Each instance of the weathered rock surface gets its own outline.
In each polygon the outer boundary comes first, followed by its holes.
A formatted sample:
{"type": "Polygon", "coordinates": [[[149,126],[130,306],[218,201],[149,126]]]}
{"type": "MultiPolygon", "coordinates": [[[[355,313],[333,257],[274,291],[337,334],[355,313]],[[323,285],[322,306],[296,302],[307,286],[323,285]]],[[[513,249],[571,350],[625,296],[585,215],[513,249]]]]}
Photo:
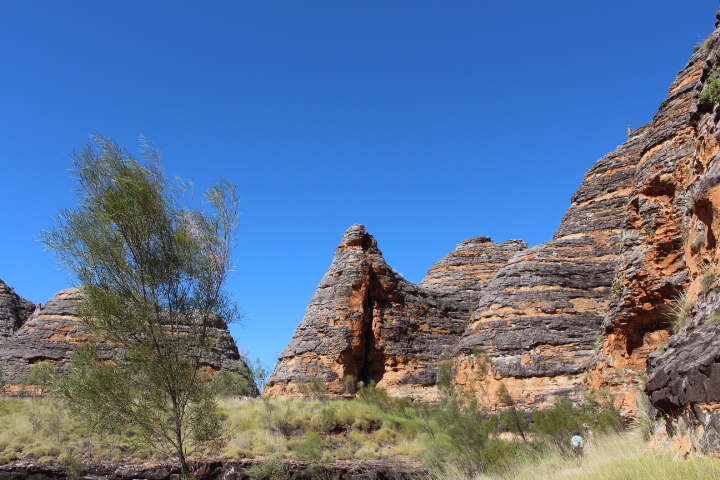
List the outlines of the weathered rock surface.
{"type": "MultiPolygon", "coordinates": [[[[426,478],[428,473],[425,468],[409,465],[396,461],[370,461],[360,462],[338,461],[331,464],[315,464],[308,462],[286,461],[285,466],[286,474],[285,478],[295,480],[309,480],[319,478],[332,478],[340,480],[407,480],[417,478],[426,478]]],[[[132,464],[83,463],[85,475],[79,478],[89,480],[181,480],[179,465],[167,464],[141,465],[132,464]]],[[[64,480],[69,477],[65,468],[58,464],[50,465],[28,462],[18,462],[0,466],[0,480],[64,480]]],[[[193,474],[196,478],[206,480],[250,480],[248,470],[261,462],[249,460],[203,462],[197,465],[193,474]]]]}
{"type": "MultiPolygon", "coordinates": [[[[697,136],[697,97],[708,67],[702,57],[696,54],[671,86],[670,95],[650,123],[637,129],[626,143],[599,161],[589,170],[553,240],[534,248],[515,258],[490,282],[458,351],[468,353],[470,347],[488,354],[492,362],[492,380],[503,380],[512,393],[532,403],[543,402],[561,394],[575,396],[584,388],[610,388],[623,412],[630,416],[637,414],[637,397],[650,353],[666,342],[668,336],[667,301],[682,288],[687,276],[683,247],[688,222],[684,217],[687,186],[692,177],[700,147],[707,153],[716,151],[714,139],[708,142],[697,136]]],[[[460,364],[458,380],[462,385],[476,378],[470,365],[460,364]]]]}
{"type": "MultiPolygon", "coordinates": [[[[302,375],[313,376],[315,369],[329,382],[353,371],[344,367],[349,357],[342,357],[358,345],[383,345],[381,358],[371,354],[350,354],[365,367],[385,362],[382,378],[388,386],[394,382],[431,387],[438,349],[450,346],[457,370],[455,381],[469,391],[480,391],[492,403],[494,390],[503,381],[522,407],[539,408],[561,394],[579,401],[582,388],[609,388],[626,416],[636,415],[644,379],[650,375],[646,390],[658,412],[682,421],[695,449],[720,451],[720,106],[699,99],[720,66],[720,31],[714,32],[693,55],[672,84],[668,96],[650,123],[631,132],[627,142],[600,160],[588,172],[553,240],[530,249],[518,248],[514,256],[465,264],[470,252],[482,251],[480,236],[468,252],[458,250],[436,264],[418,287],[400,278],[382,260],[372,239],[342,245],[293,341],[283,354],[270,391],[282,393],[302,375]],[[390,318],[410,332],[423,332],[407,348],[409,336],[392,333],[390,318]],[[672,337],[672,317],[684,317],[689,325],[672,337]],[[467,321],[460,313],[477,299],[477,305],[467,321]],[[423,381],[411,377],[406,365],[412,365],[423,381]],[[462,335],[457,334],[462,322],[468,322],[462,335]],[[361,339],[372,330],[372,342],[361,339]]],[[[406,388],[388,389],[393,394],[407,394],[406,388]]]]}
{"type": "MultiPolygon", "coordinates": [[[[685,88],[692,88],[687,110],[687,134],[674,169],[663,173],[668,200],[653,209],[648,221],[654,221],[673,233],[667,241],[673,248],[666,248],[665,261],[675,258],[679,266],[675,275],[656,279],[658,295],[665,293],[665,318],[675,323],[677,334],[670,338],[666,349],[655,351],[651,357],[646,391],[654,408],[667,419],[667,432],[680,453],[720,451],[720,351],[718,315],[720,308],[720,295],[717,282],[720,258],[717,241],[720,230],[720,152],[718,123],[720,112],[719,106],[700,101],[699,95],[720,64],[720,31],[716,30],[693,57],[689,66],[695,66],[693,79],[685,88]],[[666,220],[672,214],[674,222],[666,220]]],[[[650,253],[656,264],[662,262],[663,256],[650,253]]],[[[634,277],[645,274],[644,270],[636,268],[634,277]]],[[[655,302],[659,309],[664,305],[655,302]]]]}
{"type": "Polygon", "coordinates": [[[353,225],[344,235],[330,268],[322,280],[292,341],[283,352],[265,390],[270,395],[291,395],[300,393],[309,382],[318,379],[326,384],[328,393],[338,395],[352,392],[343,378],[350,376],[367,384],[373,381],[395,395],[429,399],[436,395],[437,368],[444,351],[451,349],[466,328],[471,309],[485,284],[495,271],[513,255],[528,246],[524,241],[509,241],[497,246],[488,237],[478,237],[464,242],[454,251],[435,264],[419,286],[409,282],[397,273],[385,262],[374,238],[360,225],[353,225]]]}
{"type": "Polygon", "coordinates": [[[2,346],[26,321],[35,309],[35,305],[31,302],[24,299],[15,293],[14,290],[0,279],[0,346],[2,346]]]}
{"type": "MultiPolygon", "coordinates": [[[[30,367],[34,364],[45,360],[54,364],[58,372],[65,372],[67,365],[75,349],[92,338],[79,320],[77,306],[81,298],[81,292],[76,288],[69,288],[58,293],[46,303],[38,307],[17,332],[0,346],[0,362],[5,380],[11,383],[21,382],[21,377],[29,372],[30,367]]],[[[214,346],[205,358],[205,367],[213,371],[223,369],[247,373],[246,365],[240,356],[236,345],[224,322],[220,321],[210,329],[209,336],[214,339],[214,346]]],[[[99,342],[101,357],[110,359],[118,353],[117,347],[109,343],[99,342]]],[[[253,381],[248,377],[252,389],[256,388],[253,381]]]]}

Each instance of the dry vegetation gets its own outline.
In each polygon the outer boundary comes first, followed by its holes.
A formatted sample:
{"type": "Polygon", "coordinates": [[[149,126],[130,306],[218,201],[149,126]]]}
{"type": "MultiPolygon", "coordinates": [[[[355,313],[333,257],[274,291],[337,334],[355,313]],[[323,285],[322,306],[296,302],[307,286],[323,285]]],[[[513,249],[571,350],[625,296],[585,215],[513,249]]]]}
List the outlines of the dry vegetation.
{"type": "MultiPolygon", "coordinates": [[[[528,424],[529,442],[501,440],[511,435],[498,417],[460,417],[455,427],[465,427],[468,433],[466,446],[443,414],[428,407],[395,400],[380,396],[369,401],[347,400],[336,401],[292,399],[223,399],[220,404],[227,427],[227,444],[223,450],[213,454],[229,459],[253,457],[269,463],[285,459],[324,462],[339,460],[366,460],[390,457],[428,466],[432,477],[445,480],[476,479],[689,479],[720,478],[720,461],[713,459],[677,460],[671,451],[649,451],[641,434],[635,431],[596,433],[589,437],[583,457],[576,458],[553,443],[553,438],[528,424]],[[487,432],[487,437],[471,439],[479,427],[487,432]]],[[[58,403],[48,398],[0,399],[0,464],[22,459],[33,459],[46,463],[61,462],[67,465],[74,461],[128,461],[141,462],[150,458],[149,451],[136,442],[132,430],[111,435],[94,433],[87,425],[70,417],[58,403]]]]}

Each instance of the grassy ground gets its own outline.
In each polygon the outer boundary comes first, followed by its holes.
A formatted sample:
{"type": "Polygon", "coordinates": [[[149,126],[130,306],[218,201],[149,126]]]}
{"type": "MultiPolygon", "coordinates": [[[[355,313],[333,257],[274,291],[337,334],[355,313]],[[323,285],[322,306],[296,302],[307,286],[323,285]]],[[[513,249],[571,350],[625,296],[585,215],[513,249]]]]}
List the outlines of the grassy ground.
{"type": "MultiPolygon", "coordinates": [[[[328,401],[289,399],[225,399],[219,403],[226,421],[228,442],[223,451],[214,454],[228,459],[251,458],[329,462],[337,460],[366,460],[392,458],[429,465],[433,478],[444,480],[479,479],[588,479],[701,479],[720,478],[720,460],[710,459],[676,460],[673,452],[648,450],[644,441],[634,432],[596,436],[588,439],[584,456],[580,458],[568,457],[541,441],[526,444],[499,440],[493,432],[482,448],[480,464],[492,466],[493,475],[481,474],[460,461],[480,451],[473,444],[473,424],[459,424],[470,433],[466,438],[452,432],[447,420],[422,410],[396,404],[392,407],[353,400],[328,401]]],[[[36,459],[46,463],[73,459],[103,461],[142,461],[150,458],[150,453],[136,444],[131,431],[101,436],[67,414],[64,409],[50,399],[0,399],[0,464],[20,459],[36,459]]],[[[541,439],[540,435],[530,433],[531,438],[541,439]]]]}
{"type": "MultiPolygon", "coordinates": [[[[637,432],[627,432],[623,434],[604,435],[588,442],[584,456],[580,458],[569,458],[553,453],[538,461],[529,461],[516,465],[504,474],[492,477],[480,476],[476,479],[533,480],[539,478],[551,480],[642,480],[716,479],[720,477],[720,459],[696,458],[686,460],[678,459],[671,451],[657,450],[649,450],[646,443],[637,432]]],[[[451,480],[454,475],[446,475],[445,480],[451,480]]],[[[454,478],[465,478],[457,474],[454,478]]]]}

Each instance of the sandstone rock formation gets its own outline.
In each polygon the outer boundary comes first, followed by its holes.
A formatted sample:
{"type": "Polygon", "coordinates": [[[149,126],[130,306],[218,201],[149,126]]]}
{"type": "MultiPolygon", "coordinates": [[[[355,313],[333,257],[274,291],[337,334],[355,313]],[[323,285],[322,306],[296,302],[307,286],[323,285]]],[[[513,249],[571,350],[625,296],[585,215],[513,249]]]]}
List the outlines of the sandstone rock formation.
{"type": "MultiPolygon", "coordinates": [[[[681,453],[720,451],[720,344],[717,339],[720,304],[720,288],[718,284],[720,253],[717,242],[720,231],[720,127],[720,107],[699,97],[720,66],[720,30],[716,30],[693,56],[687,69],[691,72],[682,90],[689,90],[683,121],[687,123],[681,149],[676,147],[678,159],[673,170],[655,174],[655,183],[663,186],[666,202],[653,204],[652,215],[645,215],[669,232],[663,257],[649,249],[645,257],[654,260],[643,265],[653,265],[676,258],[677,266],[675,276],[657,279],[650,277],[658,287],[649,290],[660,295],[666,292],[665,301],[672,303],[664,311],[672,319],[677,334],[671,338],[666,347],[655,352],[651,358],[646,389],[652,404],[667,420],[667,432],[681,449],[681,453]],[[669,284],[663,291],[663,279],[669,284]]],[[[625,282],[631,287],[640,282],[633,277],[625,282]]],[[[640,274],[648,276],[644,270],[638,269],[640,274]]],[[[715,28],[720,26],[720,13],[715,28]]]]}
{"type": "Polygon", "coordinates": [[[0,347],[21,327],[32,313],[35,308],[33,303],[22,298],[14,292],[15,291],[0,279],[0,347]]]}
{"type": "Polygon", "coordinates": [[[437,368],[444,351],[451,349],[465,329],[471,311],[484,285],[511,256],[527,247],[526,242],[513,240],[497,245],[487,237],[479,237],[463,242],[452,252],[435,264],[419,286],[403,278],[385,262],[374,238],[360,225],[353,225],[344,235],[330,268],[322,280],[292,341],[280,356],[280,360],[266,387],[266,394],[296,394],[315,378],[327,384],[328,393],[338,395],[352,392],[352,381],[342,382],[348,375],[367,384],[373,381],[396,395],[430,399],[436,395],[437,368]]]}
{"type": "Polygon", "coordinates": [[[455,382],[491,402],[495,388],[503,381],[522,408],[541,408],[560,394],[581,402],[581,390],[608,388],[627,417],[637,415],[645,379],[650,376],[645,389],[655,409],[667,418],[670,433],[686,432],[688,449],[720,451],[720,321],[720,246],[720,107],[700,97],[711,83],[720,83],[720,31],[716,30],[698,49],[670,87],[670,92],[651,122],[631,132],[626,143],[597,162],[586,175],[553,240],[530,249],[516,248],[516,253],[494,260],[469,256],[467,276],[459,267],[467,259],[461,249],[440,261],[418,287],[404,280],[385,264],[371,236],[361,235],[360,226],[349,230],[291,345],[286,349],[271,380],[271,393],[289,393],[301,379],[318,374],[336,390],[336,381],[347,373],[381,380],[392,395],[431,393],[435,363],[443,357],[441,349],[449,349],[456,368],[455,382]],[[383,373],[375,377],[364,375],[365,370],[383,373]],[[472,315],[462,314],[472,303],[472,315]]]}
{"type": "MultiPolygon", "coordinates": [[[[680,291],[687,277],[684,251],[686,188],[701,149],[715,152],[716,139],[709,143],[698,137],[693,118],[697,115],[697,97],[708,67],[701,55],[695,55],[673,83],[669,96],[650,123],[633,131],[630,139],[590,168],[553,240],[532,249],[508,263],[490,284],[457,351],[466,353],[470,346],[487,353],[492,358],[492,380],[502,380],[516,397],[523,398],[529,403],[542,402],[563,393],[580,401],[579,393],[583,388],[609,388],[626,416],[637,415],[638,395],[647,367],[648,356],[668,340],[667,302],[680,291]]],[[[474,380],[471,357],[459,367],[458,383],[465,384],[474,380]]]]}
{"type": "MultiPolygon", "coordinates": [[[[81,298],[81,292],[76,288],[69,288],[58,293],[46,303],[38,307],[19,329],[0,346],[0,362],[5,380],[11,383],[21,383],[23,375],[27,374],[33,364],[43,361],[52,362],[58,372],[66,372],[67,364],[76,348],[91,339],[78,317],[77,305],[81,298]]],[[[252,389],[257,392],[254,382],[249,376],[249,372],[225,323],[220,320],[210,328],[209,334],[214,340],[214,346],[206,358],[205,368],[212,371],[226,370],[237,371],[247,376],[252,389]]],[[[109,360],[119,352],[113,344],[99,342],[100,355],[109,360]]]]}

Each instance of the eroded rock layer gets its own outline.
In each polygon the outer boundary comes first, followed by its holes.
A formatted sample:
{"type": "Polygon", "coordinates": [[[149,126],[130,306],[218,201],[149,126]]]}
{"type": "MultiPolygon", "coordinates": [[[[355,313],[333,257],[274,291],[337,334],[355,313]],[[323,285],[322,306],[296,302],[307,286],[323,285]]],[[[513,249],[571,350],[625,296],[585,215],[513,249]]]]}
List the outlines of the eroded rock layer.
{"type": "MultiPolygon", "coordinates": [[[[467,242],[473,247],[457,251],[437,263],[418,287],[404,281],[385,264],[370,237],[343,244],[272,380],[272,392],[285,393],[300,378],[311,378],[316,372],[332,384],[348,373],[365,378],[362,368],[383,363],[381,379],[387,384],[431,386],[434,371],[428,364],[451,357],[457,366],[455,381],[469,391],[479,392],[492,404],[495,389],[502,381],[522,408],[541,408],[562,394],[581,402],[581,390],[608,388],[626,416],[638,416],[644,380],[650,375],[646,390],[656,410],[669,418],[670,431],[677,432],[681,423],[690,450],[720,451],[720,344],[716,340],[720,315],[720,249],[717,240],[720,235],[720,106],[700,94],[720,85],[720,31],[708,38],[679,73],[651,123],[629,132],[628,141],[597,162],[588,172],[553,240],[530,249],[518,248],[512,258],[469,260],[483,249],[483,236],[467,242]],[[425,334],[407,348],[409,335],[394,334],[391,325],[425,334]],[[371,345],[381,345],[384,357],[373,357],[372,353],[347,354],[371,345]],[[477,300],[467,321],[460,312],[477,300]],[[450,344],[452,355],[437,355],[450,344]],[[465,320],[468,326],[461,335],[456,334],[465,320]],[[345,367],[347,363],[363,365],[361,369],[345,367]]],[[[390,389],[391,394],[403,394],[413,389],[390,389]]]]}
{"type": "Polygon", "coordinates": [[[655,200],[651,216],[637,214],[645,223],[638,222],[646,243],[645,258],[654,260],[642,262],[646,269],[637,269],[638,273],[651,280],[644,283],[637,280],[638,275],[625,279],[628,291],[636,285],[650,285],[650,294],[665,295],[665,305],[655,302],[666,322],[672,322],[675,334],[664,348],[656,349],[651,358],[646,390],[652,404],[667,420],[666,442],[672,442],[683,455],[695,451],[706,453],[720,451],[720,345],[718,341],[720,310],[720,289],[717,284],[720,271],[720,252],[717,241],[720,230],[720,132],[720,107],[712,102],[703,100],[700,93],[707,90],[720,65],[720,31],[716,30],[693,56],[689,67],[694,66],[692,77],[677,89],[691,91],[686,114],[687,122],[685,139],[678,151],[678,160],[671,171],[664,171],[658,167],[655,181],[664,187],[665,202],[655,200]],[[668,232],[655,242],[648,238],[649,221],[654,221],[668,232]],[[652,274],[659,270],[647,268],[666,264],[675,265],[676,275],[658,278],[652,274]]]}
{"type": "Polygon", "coordinates": [[[478,237],[464,242],[454,251],[435,264],[419,286],[409,282],[397,273],[385,262],[374,238],[360,225],[354,225],[345,233],[328,271],[322,280],[292,341],[281,355],[277,366],[266,386],[266,393],[272,395],[291,395],[300,393],[318,379],[330,394],[352,393],[353,380],[360,380],[367,384],[374,381],[394,395],[428,399],[435,398],[438,361],[451,348],[466,328],[472,306],[476,303],[481,290],[497,269],[513,255],[528,247],[524,241],[509,241],[499,245],[485,237],[478,237]]]}
{"type": "Polygon", "coordinates": [[[35,309],[35,305],[31,302],[22,298],[14,292],[15,291],[0,279],[0,347],[22,326],[35,309]]]}
{"type": "MultiPolygon", "coordinates": [[[[42,361],[52,362],[58,372],[64,373],[75,348],[92,339],[79,320],[77,304],[81,299],[81,292],[76,288],[69,288],[58,293],[46,303],[38,307],[22,326],[0,348],[0,363],[5,381],[12,383],[22,383],[22,376],[28,373],[32,365],[42,361]]],[[[244,375],[248,374],[247,366],[240,356],[237,347],[224,322],[220,321],[210,329],[209,334],[214,340],[213,349],[206,355],[204,367],[211,371],[218,371],[222,369],[237,371],[244,375]]],[[[104,342],[98,344],[102,358],[111,359],[118,353],[117,346],[104,342]]],[[[248,377],[251,390],[255,389],[254,381],[248,377]]]]}
{"type": "Polygon", "coordinates": [[[673,300],[689,286],[691,299],[699,287],[693,287],[696,277],[716,262],[713,222],[718,223],[714,208],[713,189],[719,182],[710,179],[719,148],[716,126],[720,113],[699,97],[718,64],[717,32],[707,40],[673,82],[668,96],[650,123],[630,133],[629,141],[593,165],[572,200],[572,204],[553,240],[514,257],[489,284],[467,332],[456,349],[468,359],[460,362],[457,382],[470,386],[480,378],[473,370],[478,352],[487,356],[492,367],[488,382],[505,382],[511,392],[526,405],[552,401],[558,394],[578,398],[580,390],[608,388],[626,416],[638,415],[642,385],[648,369],[648,358],[665,345],[671,334],[669,318],[680,300],[673,300]]]}

